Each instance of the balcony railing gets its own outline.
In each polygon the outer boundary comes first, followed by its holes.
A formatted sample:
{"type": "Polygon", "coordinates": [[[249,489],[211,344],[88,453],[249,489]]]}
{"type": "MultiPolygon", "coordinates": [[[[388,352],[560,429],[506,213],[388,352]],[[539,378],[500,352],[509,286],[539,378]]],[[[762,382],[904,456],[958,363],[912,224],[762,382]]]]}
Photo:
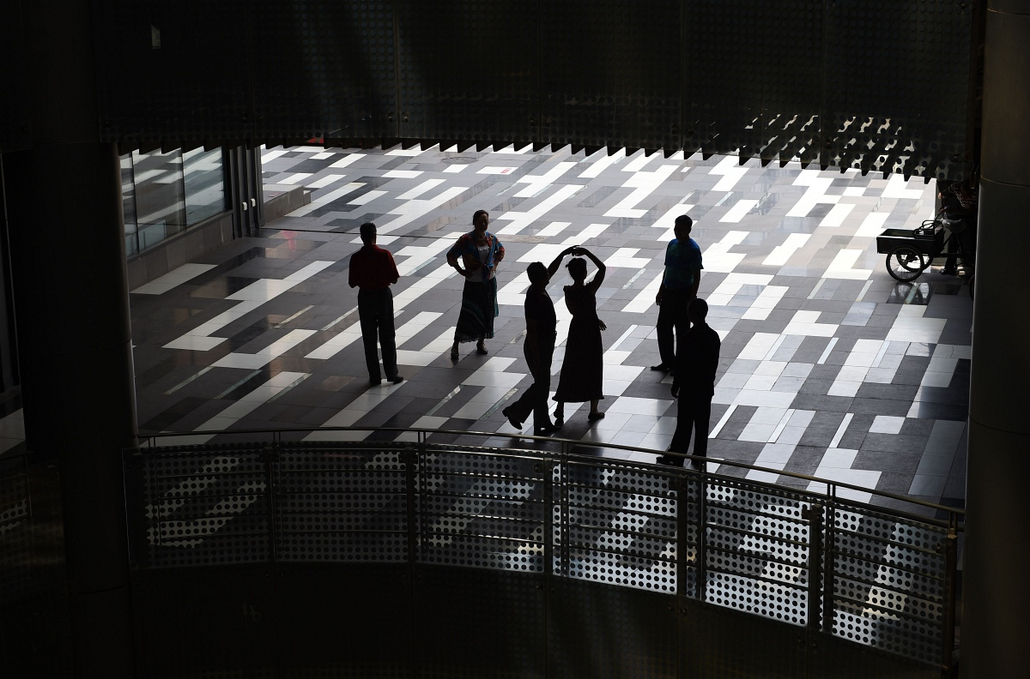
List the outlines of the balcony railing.
{"type": "MultiPolygon", "coordinates": [[[[726,609],[792,626],[806,640],[843,640],[931,671],[947,671],[953,660],[957,544],[963,515],[958,510],[850,485],[720,460],[719,474],[624,459],[646,450],[623,446],[527,437],[504,440],[515,447],[495,447],[496,433],[378,430],[394,440],[303,441],[304,431],[233,434],[251,440],[239,443],[163,446],[157,437],[125,455],[131,557],[138,580],[167,569],[271,564],[276,568],[302,564],[487,570],[527,577],[538,583],[542,607],[561,605],[551,584],[605,586],[606,591],[647,592],[674,611],[726,609]],[[779,484],[748,479],[747,475],[779,476],[779,484]],[[865,494],[869,502],[848,498],[865,494]]],[[[556,676],[552,636],[545,634],[541,676],[556,676]]],[[[674,641],[664,661],[683,674],[681,652],[674,641]]],[[[353,430],[341,430],[339,439],[364,439],[353,430]]]]}

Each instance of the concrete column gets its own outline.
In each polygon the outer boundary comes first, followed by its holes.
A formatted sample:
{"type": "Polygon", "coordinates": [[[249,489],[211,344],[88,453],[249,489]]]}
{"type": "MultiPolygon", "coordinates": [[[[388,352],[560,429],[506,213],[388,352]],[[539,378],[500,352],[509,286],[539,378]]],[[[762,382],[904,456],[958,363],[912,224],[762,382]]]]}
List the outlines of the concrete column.
{"type": "Polygon", "coordinates": [[[1030,380],[1030,302],[1019,281],[1030,249],[1030,34],[1030,4],[1022,0],[989,0],[986,31],[981,175],[971,374],[966,536],[964,566],[960,676],[970,679],[1025,676],[1030,666],[1030,646],[1026,641],[1027,612],[1030,608],[1030,581],[1026,574],[1030,561],[1027,539],[1030,534],[1030,409],[1027,391],[1030,380]]]}
{"type": "Polygon", "coordinates": [[[100,143],[89,0],[41,0],[23,4],[21,17],[26,49],[22,63],[25,87],[17,103],[30,109],[31,143],[27,148],[4,152],[3,161],[16,325],[27,447],[33,454],[59,462],[75,677],[133,677],[132,624],[121,451],[136,442],[135,400],[118,155],[114,144],[100,143]]]}

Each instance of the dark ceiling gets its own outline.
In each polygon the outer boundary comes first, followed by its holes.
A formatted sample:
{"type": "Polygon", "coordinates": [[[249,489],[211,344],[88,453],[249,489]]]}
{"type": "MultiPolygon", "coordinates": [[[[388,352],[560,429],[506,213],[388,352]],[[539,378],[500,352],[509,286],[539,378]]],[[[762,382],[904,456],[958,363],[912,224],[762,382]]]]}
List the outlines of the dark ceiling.
{"type": "MultiPolygon", "coordinates": [[[[292,144],[318,138],[331,145],[456,142],[463,146],[508,142],[733,154],[782,163],[799,156],[805,164],[958,179],[972,162],[977,112],[977,5],[949,0],[490,0],[188,0],[95,0],[92,5],[100,137],[125,149],[230,144],[292,144]]],[[[15,99],[0,101],[0,144],[9,149],[39,137],[15,99]]],[[[1,91],[18,95],[19,75],[8,67],[1,91]]],[[[17,21],[9,21],[7,58],[17,46],[17,21]]]]}

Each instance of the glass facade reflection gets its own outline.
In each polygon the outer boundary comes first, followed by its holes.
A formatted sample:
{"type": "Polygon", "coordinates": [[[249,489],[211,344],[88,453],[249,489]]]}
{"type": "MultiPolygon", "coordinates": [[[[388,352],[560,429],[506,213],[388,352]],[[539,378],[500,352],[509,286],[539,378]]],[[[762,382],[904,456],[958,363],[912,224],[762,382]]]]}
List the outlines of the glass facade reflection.
{"type": "Polygon", "coordinates": [[[121,157],[123,208],[125,227],[127,256],[140,253],[202,221],[225,210],[225,187],[223,153],[221,149],[206,151],[201,148],[183,153],[179,150],[166,153],[155,151],[144,153],[134,151],[121,157]]]}
{"type": "Polygon", "coordinates": [[[206,151],[202,149],[195,149],[182,155],[185,194],[186,225],[191,226],[225,210],[225,200],[223,158],[221,149],[206,151]]]}

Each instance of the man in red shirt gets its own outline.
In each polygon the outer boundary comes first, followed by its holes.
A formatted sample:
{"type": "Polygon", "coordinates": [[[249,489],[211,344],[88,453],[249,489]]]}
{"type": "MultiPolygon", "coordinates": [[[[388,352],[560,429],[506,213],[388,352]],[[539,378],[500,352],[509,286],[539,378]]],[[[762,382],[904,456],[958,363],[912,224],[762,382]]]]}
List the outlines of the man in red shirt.
{"type": "Polygon", "coordinates": [[[388,285],[398,282],[399,274],[391,252],[376,246],[376,226],[372,223],[363,223],[359,229],[363,247],[351,257],[349,271],[349,287],[358,287],[358,308],[366,361],[371,385],[381,384],[381,378],[377,340],[382,347],[382,361],[386,379],[396,385],[405,379],[398,374],[393,307],[393,297],[388,285]]]}

